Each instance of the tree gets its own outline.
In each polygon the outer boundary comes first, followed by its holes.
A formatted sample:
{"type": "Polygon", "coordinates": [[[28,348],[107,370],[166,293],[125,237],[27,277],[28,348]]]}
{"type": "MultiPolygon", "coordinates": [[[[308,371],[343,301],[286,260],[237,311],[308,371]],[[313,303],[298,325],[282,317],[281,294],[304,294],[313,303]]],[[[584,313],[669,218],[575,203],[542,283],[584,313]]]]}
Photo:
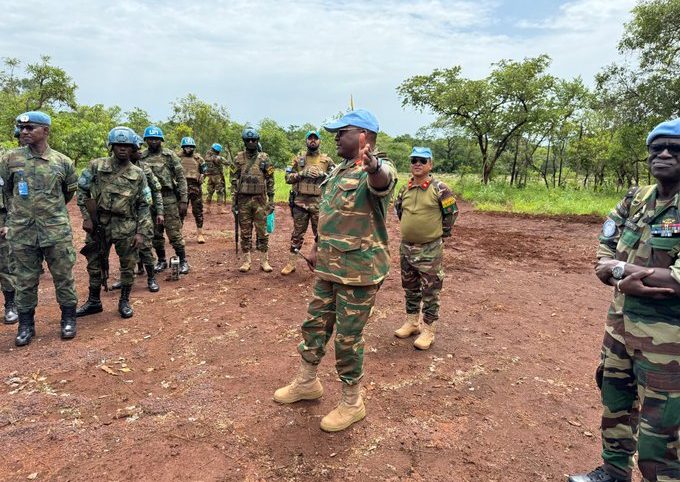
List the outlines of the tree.
{"type": "Polygon", "coordinates": [[[457,66],[447,69],[436,69],[432,74],[416,76],[406,80],[397,89],[404,106],[411,105],[421,110],[427,109],[438,115],[440,123],[460,127],[475,138],[481,155],[482,181],[487,184],[496,163],[522,128],[535,120],[538,113],[545,103],[546,97],[556,80],[545,72],[551,60],[546,54],[520,62],[508,60],[499,61],[486,79],[472,80],[461,77],[461,67],[457,66]]]}

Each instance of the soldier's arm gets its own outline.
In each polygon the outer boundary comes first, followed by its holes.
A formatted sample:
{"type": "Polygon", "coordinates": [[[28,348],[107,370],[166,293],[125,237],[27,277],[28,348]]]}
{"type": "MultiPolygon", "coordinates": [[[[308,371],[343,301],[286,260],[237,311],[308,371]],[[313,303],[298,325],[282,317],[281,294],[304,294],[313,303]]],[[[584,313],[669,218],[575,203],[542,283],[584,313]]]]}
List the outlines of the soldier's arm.
{"type": "Polygon", "coordinates": [[[86,201],[91,198],[91,186],[93,177],[92,164],[91,162],[81,173],[77,182],[77,204],[81,212],[83,220],[88,221],[92,221],[89,213],[86,207],[86,201]]]}
{"type": "Polygon", "coordinates": [[[241,172],[240,171],[240,167],[236,161],[234,164],[234,169],[230,171],[230,176],[229,174],[230,182],[230,187],[232,198],[237,194],[238,190],[238,184],[241,172]]]}
{"type": "Polygon", "coordinates": [[[188,203],[188,191],[187,182],[185,177],[183,168],[180,160],[176,154],[173,151],[171,154],[172,169],[179,197],[178,202],[183,203],[188,203]]]}
{"type": "Polygon", "coordinates": [[[394,202],[394,206],[395,212],[399,220],[401,220],[403,212],[403,197],[406,190],[406,186],[402,186],[397,195],[394,202]]]}
{"type": "Polygon", "coordinates": [[[299,182],[299,169],[298,156],[295,156],[291,162],[290,167],[286,169],[285,180],[286,184],[293,184],[299,182]]]}
{"type": "Polygon", "coordinates": [[[162,187],[156,176],[148,165],[144,164],[144,172],[146,176],[147,183],[151,191],[154,209],[155,209],[157,215],[164,215],[164,209],[162,197],[162,187]]]}
{"type": "Polygon", "coordinates": [[[268,158],[266,159],[267,165],[265,174],[266,190],[269,203],[274,203],[275,189],[275,181],[274,166],[268,158]]]}
{"type": "Polygon", "coordinates": [[[141,176],[141,180],[137,194],[135,204],[135,210],[137,225],[136,234],[142,235],[144,238],[148,239],[153,236],[153,226],[151,220],[149,208],[150,207],[151,191],[147,183],[145,176],[141,176]]]}
{"type": "Polygon", "coordinates": [[[397,181],[397,171],[391,162],[385,158],[381,160],[382,165],[376,173],[372,174],[368,174],[368,188],[370,193],[378,197],[384,197],[392,195],[397,181]]]}
{"type": "Polygon", "coordinates": [[[66,203],[70,202],[76,193],[78,184],[78,177],[73,161],[67,159],[64,163],[65,177],[62,183],[62,190],[64,197],[66,203]]]}
{"type": "Polygon", "coordinates": [[[603,225],[600,235],[598,236],[599,244],[596,255],[597,259],[614,259],[616,255],[616,247],[625,226],[625,223],[629,215],[632,202],[639,188],[632,188],[608,215],[603,225]]]}
{"type": "Polygon", "coordinates": [[[3,195],[3,200],[9,199],[13,194],[9,184],[9,179],[8,158],[7,154],[5,154],[0,157],[0,191],[3,195]]]}
{"type": "Polygon", "coordinates": [[[453,225],[457,218],[459,213],[455,197],[449,187],[444,182],[439,182],[437,187],[440,206],[442,213],[442,217],[443,238],[450,237],[453,225]]]}

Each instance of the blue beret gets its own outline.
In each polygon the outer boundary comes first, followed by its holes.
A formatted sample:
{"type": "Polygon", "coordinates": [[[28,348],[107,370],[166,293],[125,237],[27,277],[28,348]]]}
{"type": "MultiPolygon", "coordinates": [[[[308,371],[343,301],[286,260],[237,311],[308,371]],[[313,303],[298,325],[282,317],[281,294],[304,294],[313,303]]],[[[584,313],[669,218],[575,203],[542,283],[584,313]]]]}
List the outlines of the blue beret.
{"type": "Polygon", "coordinates": [[[414,157],[427,158],[431,159],[433,158],[431,149],[427,147],[413,147],[412,151],[409,157],[414,157]]]}
{"type": "Polygon", "coordinates": [[[29,123],[40,124],[50,126],[51,124],[51,120],[50,116],[45,113],[38,111],[31,111],[20,114],[16,118],[16,124],[22,124],[29,123]]]}
{"type": "Polygon", "coordinates": [[[311,135],[315,135],[316,137],[320,139],[320,134],[318,130],[310,130],[306,132],[305,139],[308,139],[311,135]]]}
{"type": "Polygon", "coordinates": [[[649,134],[646,141],[646,145],[650,145],[652,141],[658,137],[680,137],[680,118],[672,120],[663,122],[657,125],[649,134]]]}
{"type": "Polygon", "coordinates": [[[370,112],[364,109],[357,109],[347,113],[341,118],[328,124],[324,125],[324,129],[330,132],[336,132],[344,127],[351,126],[362,128],[375,133],[379,133],[379,124],[377,118],[370,112]]]}

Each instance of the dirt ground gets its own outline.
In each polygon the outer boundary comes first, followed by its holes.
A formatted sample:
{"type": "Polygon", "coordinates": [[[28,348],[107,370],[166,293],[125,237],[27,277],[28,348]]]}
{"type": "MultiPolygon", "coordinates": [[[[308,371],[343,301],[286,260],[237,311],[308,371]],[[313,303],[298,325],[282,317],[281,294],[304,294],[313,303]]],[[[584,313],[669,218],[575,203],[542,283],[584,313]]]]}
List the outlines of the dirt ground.
{"type": "MultiPolygon", "coordinates": [[[[390,213],[392,269],[379,294],[376,311],[366,330],[365,378],[366,419],[342,433],[328,435],[319,429],[320,418],[334,407],[340,395],[332,345],[319,370],[326,392],[321,400],[282,406],[272,401],[273,391],[293,378],[299,362],[296,348],[313,277],[300,262],[295,273],[287,278],[278,273],[286,260],[292,222],[285,206],[277,206],[277,228],[270,241],[273,272],[238,273],[234,251],[232,214],[206,215],[207,244],[196,244],[192,219],[185,226],[191,273],[178,282],[162,281],[160,293],[148,293],[144,277],[139,277],[132,295],[135,317],[124,321],[117,314],[117,292],[103,293],[105,312],[79,320],[77,339],[60,341],[58,315],[50,273],[41,280],[36,337],[28,348],[14,348],[16,325],[0,327],[0,480],[393,480],[524,481],[563,480],[565,474],[599,465],[599,398],[593,379],[611,290],[597,282],[592,267],[600,220],[591,218],[560,219],[477,213],[464,203],[452,240],[446,242],[444,291],[436,343],[430,351],[418,352],[411,343],[392,336],[404,317],[398,258],[399,225],[390,213]]],[[[88,296],[84,258],[80,254],[75,274],[81,302],[88,296]]],[[[80,226],[80,216],[71,203],[73,225],[80,226]]],[[[83,233],[76,228],[76,247],[82,247],[83,233]]],[[[116,277],[117,258],[112,256],[112,278],[116,277]]]]}

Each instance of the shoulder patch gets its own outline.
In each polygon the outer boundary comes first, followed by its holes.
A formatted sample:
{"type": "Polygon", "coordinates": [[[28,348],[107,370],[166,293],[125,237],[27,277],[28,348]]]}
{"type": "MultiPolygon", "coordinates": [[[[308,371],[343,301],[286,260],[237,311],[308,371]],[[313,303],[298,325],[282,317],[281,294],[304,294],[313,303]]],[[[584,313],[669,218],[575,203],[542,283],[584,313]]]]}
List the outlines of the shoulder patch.
{"type": "Polygon", "coordinates": [[[609,218],[604,222],[602,229],[602,233],[603,237],[609,238],[613,236],[616,232],[617,226],[615,221],[609,218]]]}

